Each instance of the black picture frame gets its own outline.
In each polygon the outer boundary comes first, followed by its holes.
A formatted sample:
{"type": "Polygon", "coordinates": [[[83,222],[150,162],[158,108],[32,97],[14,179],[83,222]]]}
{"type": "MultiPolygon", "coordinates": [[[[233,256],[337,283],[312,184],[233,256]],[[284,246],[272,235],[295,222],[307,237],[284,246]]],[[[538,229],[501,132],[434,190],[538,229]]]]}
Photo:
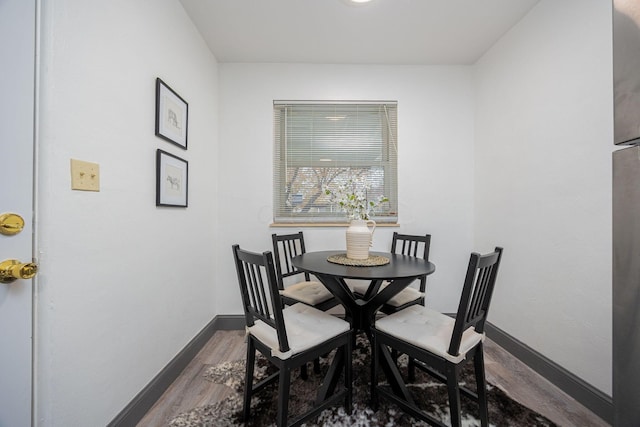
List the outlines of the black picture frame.
{"type": "Polygon", "coordinates": [[[156,106],[155,129],[155,135],[186,150],[188,137],[188,103],[160,78],[156,78],[156,106]]]}
{"type": "Polygon", "coordinates": [[[156,206],[183,207],[188,207],[188,161],[157,148],[156,155],[156,206]]]}

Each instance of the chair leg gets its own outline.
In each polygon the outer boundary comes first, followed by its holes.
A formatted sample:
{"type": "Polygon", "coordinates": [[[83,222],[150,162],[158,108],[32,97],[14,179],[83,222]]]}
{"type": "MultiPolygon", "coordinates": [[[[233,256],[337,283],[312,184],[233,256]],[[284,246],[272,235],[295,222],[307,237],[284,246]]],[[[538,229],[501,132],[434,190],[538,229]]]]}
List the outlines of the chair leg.
{"type": "Polygon", "coordinates": [[[344,354],[344,367],[345,387],[347,391],[345,399],[345,409],[349,416],[352,412],[352,400],[353,388],[352,365],[352,349],[350,340],[343,348],[344,354]]]}
{"type": "Polygon", "coordinates": [[[377,394],[378,376],[378,362],[380,355],[379,355],[377,339],[375,334],[376,333],[372,334],[371,349],[371,367],[370,390],[370,403],[373,410],[376,411],[378,410],[378,398],[377,394]]]}
{"type": "Polygon", "coordinates": [[[482,342],[476,347],[474,358],[474,366],[478,399],[478,403],[480,415],[481,425],[483,427],[488,427],[489,424],[488,419],[488,406],[486,384],[486,380],[484,366],[483,346],[482,342]]]}
{"type": "MultiPolygon", "coordinates": [[[[306,364],[303,364],[300,368],[300,377],[301,379],[306,381],[308,378],[308,369],[306,364]]],[[[313,372],[318,375],[321,371],[319,358],[315,358],[313,362],[313,372]]]]}
{"type": "Polygon", "coordinates": [[[248,422],[250,411],[250,407],[253,383],[253,379],[255,359],[255,353],[256,351],[253,339],[250,335],[248,338],[247,347],[246,365],[245,376],[245,384],[243,404],[243,420],[248,422]]]}
{"type": "Polygon", "coordinates": [[[288,411],[288,406],[290,391],[290,384],[291,370],[288,366],[284,366],[280,369],[279,376],[278,401],[277,417],[276,422],[278,427],[287,427],[288,411]]]}
{"type": "Polygon", "coordinates": [[[408,361],[408,368],[407,366],[408,374],[408,382],[412,383],[415,382],[415,372],[416,366],[415,359],[409,356],[408,361]]]}
{"type": "Polygon", "coordinates": [[[447,385],[449,400],[451,424],[452,427],[461,427],[461,409],[459,385],[459,370],[457,365],[449,364],[446,369],[447,385]]]}

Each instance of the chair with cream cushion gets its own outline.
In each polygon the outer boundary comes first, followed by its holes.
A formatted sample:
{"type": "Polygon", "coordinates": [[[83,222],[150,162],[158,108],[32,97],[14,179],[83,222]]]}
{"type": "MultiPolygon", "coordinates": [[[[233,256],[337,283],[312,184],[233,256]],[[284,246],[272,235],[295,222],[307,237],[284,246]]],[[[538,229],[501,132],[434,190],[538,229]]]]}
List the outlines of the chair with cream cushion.
{"type": "Polygon", "coordinates": [[[408,380],[413,382],[416,368],[422,369],[447,385],[452,427],[461,426],[460,403],[460,392],[478,402],[482,427],[488,426],[488,413],[483,351],[484,327],[502,254],[502,248],[497,247],[494,252],[484,255],[472,252],[456,316],[453,318],[423,306],[415,305],[377,320],[372,328],[372,344],[373,352],[371,390],[372,402],[375,409],[379,397],[387,398],[413,416],[433,425],[445,425],[421,409],[405,386],[401,375],[388,349],[409,355],[408,380]],[[463,364],[473,358],[477,392],[459,386],[459,377],[463,364]],[[391,365],[390,374],[395,383],[400,385],[391,391],[388,386],[378,384],[378,374],[381,357],[391,365]]]}
{"type": "MultiPolygon", "coordinates": [[[[312,281],[309,273],[297,270],[292,263],[292,257],[306,253],[303,231],[296,233],[280,235],[272,234],[273,252],[279,290],[284,303],[289,306],[300,302],[324,311],[326,311],[336,306],[340,303],[323,284],[318,281],[312,281]]],[[[301,378],[307,379],[307,368],[305,364],[301,368],[301,378]]],[[[319,359],[315,359],[314,364],[314,372],[319,373],[320,369],[319,359]]]]}
{"type": "MultiPolygon", "coordinates": [[[[408,256],[419,257],[429,261],[429,253],[430,249],[431,235],[411,235],[394,232],[392,238],[391,253],[403,254],[408,256]]],[[[426,283],[426,276],[419,278],[419,286],[417,289],[411,285],[407,287],[388,301],[380,310],[382,312],[386,314],[391,314],[403,309],[412,305],[424,305],[425,301],[426,283]]],[[[355,282],[351,281],[349,286],[357,296],[368,298],[367,291],[370,284],[363,282],[355,282]]],[[[387,286],[389,282],[383,282],[378,290],[380,290],[387,286]]]]}
{"type": "MultiPolygon", "coordinates": [[[[271,252],[255,253],[242,250],[238,245],[233,245],[233,252],[244,309],[247,334],[247,353],[243,411],[243,419],[248,422],[252,396],[264,389],[267,384],[278,381],[278,391],[277,426],[297,425],[318,415],[321,411],[342,401],[347,412],[351,413],[352,406],[351,351],[352,332],[348,322],[307,305],[300,303],[285,307],[280,296],[271,252]],[[337,352],[333,360],[342,358],[344,362],[344,388],[321,401],[317,401],[310,410],[290,421],[288,412],[291,376],[293,370],[334,350],[337,352]],[[254,384],[254,368],[256,351],[260,352],[268,361],[279,369],[276,373],[254,384]]],[[[333,365],[327,375],[335,375],[333,365]]]]}
{"type": "Polygon", "coordinates": [[[291,258],[306,253],[303,233],[301,231],[297,233],[282,235],[272,234],[273,251],[279,289],[285,304],[290,305],[300,302],[314,307],[324,311],[329,310],[340,303],[323,284],[318,281],[312,281],[309,274],[298,270],[292,265],[291,258]]]}

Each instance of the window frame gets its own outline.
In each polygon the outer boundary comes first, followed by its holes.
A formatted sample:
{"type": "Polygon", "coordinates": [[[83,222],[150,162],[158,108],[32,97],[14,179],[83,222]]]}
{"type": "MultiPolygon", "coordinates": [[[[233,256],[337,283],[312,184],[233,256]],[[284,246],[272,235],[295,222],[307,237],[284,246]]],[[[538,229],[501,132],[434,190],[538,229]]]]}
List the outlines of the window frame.
{"type": "MultiPolygon", "coordinates": [[[[319,224],[345,224],[349,222],[347,215],[334,206],[327,212],[295,212],[291,207],[288,170],[293,164],[306,169],[307,174],[323,169],[328,174],[331,170],[325,168],[333,168],[339,178],[336,182],[344,182],[347,176],[358,174],[371,177],[376,175],[375,170],[382,170],[382,187],[387,194],[382,194],[390,200],[381,208],[372,212],[371,218],[381,224],[397,224],[398,216],[398,202],[397,101],[277,101],[273,101],[274,116],[273,189],[273,225],[296,223],[319,224]],[[379,132],[380,138],[364,148],[380,149],[380,160],[373,160],[349,158],[347,163],[343,160],[315,159],[311,153],[308,158],[292,159],[287,128],[292,125],[287,113],[296,108],[331,108],[333,107],[348,108],[353,107],[353,112],[357,112],[360,107],[371,113],[375,108],[379,108],[380,121],[375,128],[367,129],[365,124],[361,130],[372,133],[379,132]]],[[[319,136],[314,134],[310,137],[312,146],[319,136]]],[[[347,135],[337,132],[337,136],[347,140],[347,135]]],[[[359,148],[349,148],[354,154],[359,148]]],[[[317,198],[325,198],[321,193],[317,198]]],[[[318,184],[324,179],[318,178],[318,184]]],[[[316,184],[308,188],[317,188],[316,184]]],[[[313,149],[308,150],[313,154],[313,149]]],[[[322,206],[327,207],[326,202],[322,206]]]]}

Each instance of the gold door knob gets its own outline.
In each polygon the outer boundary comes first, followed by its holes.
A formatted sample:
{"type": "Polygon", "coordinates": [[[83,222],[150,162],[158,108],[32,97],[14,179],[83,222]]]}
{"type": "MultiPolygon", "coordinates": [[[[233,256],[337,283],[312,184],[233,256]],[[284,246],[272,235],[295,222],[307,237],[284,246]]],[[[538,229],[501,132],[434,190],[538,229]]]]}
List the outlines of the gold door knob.
{"type": "Polygon", "coordinates": [[[20,261],[13,259],[8,259],[0,262],[0,283],[10,283],[18,279],[30,279],[34,277],[38,270],[38,266],[34,263],[21,263],[20,261]]]}

